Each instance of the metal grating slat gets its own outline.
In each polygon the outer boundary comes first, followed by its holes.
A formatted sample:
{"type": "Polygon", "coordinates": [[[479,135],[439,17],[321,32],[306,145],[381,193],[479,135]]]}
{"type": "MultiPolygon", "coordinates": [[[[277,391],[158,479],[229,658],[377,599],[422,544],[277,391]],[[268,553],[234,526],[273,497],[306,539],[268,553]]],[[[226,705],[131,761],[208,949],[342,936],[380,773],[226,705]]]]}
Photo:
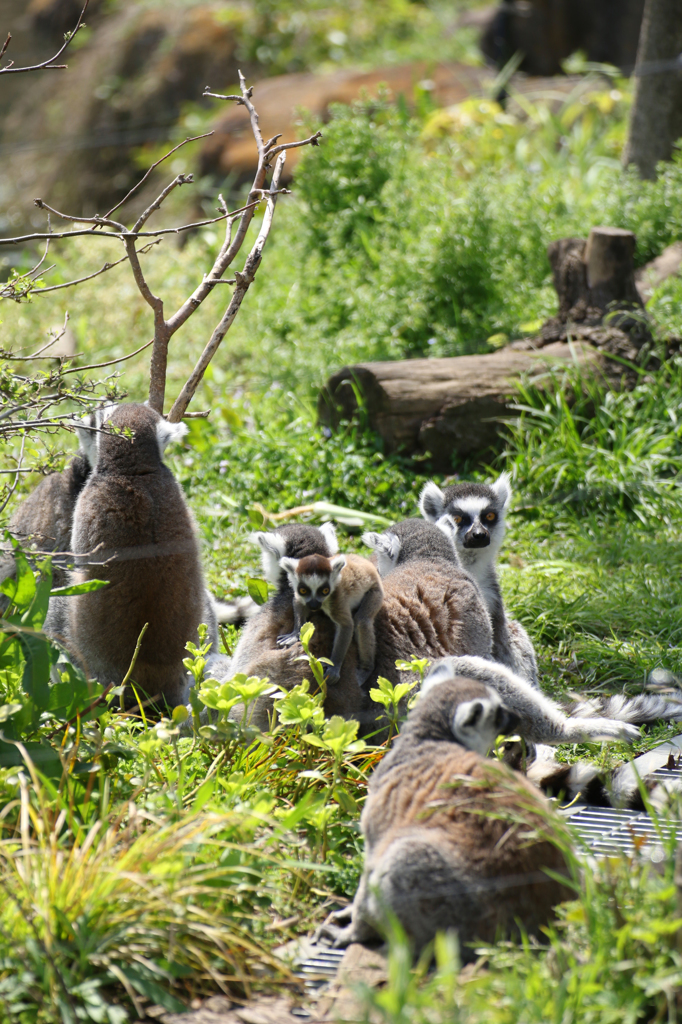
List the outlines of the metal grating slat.
{"type": "Polygon", "coordinates": [[[611,809],[582,807],[577,811],[568,817],[568,821],[593,852],[604,855],[616,852],[632,853],[644,842],[644,847],[660,847],[663,840],[669,840],[673,834],[677,842],[682,842],[682,822],[659,818],[658,825],[646,814],[640,812],[611,809]]]}

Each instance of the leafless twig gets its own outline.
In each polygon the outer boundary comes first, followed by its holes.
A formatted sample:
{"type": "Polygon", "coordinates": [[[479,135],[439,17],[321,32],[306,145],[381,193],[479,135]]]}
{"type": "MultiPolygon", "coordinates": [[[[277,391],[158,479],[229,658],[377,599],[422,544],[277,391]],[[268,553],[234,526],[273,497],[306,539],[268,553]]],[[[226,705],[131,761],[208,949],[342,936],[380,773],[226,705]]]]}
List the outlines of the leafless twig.
{"type": "MultiPolygon", "coordinates": [[[[75,27],[71,32],[66,34],[64,42],[56,54],[44,62],[31,66],[15,68],[12,61],[4,67],[0,69],[0,75],[12,73],[22,73],[35,71],[43,69],[65,69],[68,65],[59,65],[55,63],[65,51],[79,31],[84,27],[83,23],[83,19],[90,1],[91,0],[85,0],[83,7],[75,27]]],[[[12,37],[9,32],[7,37],[0,53],[1,60],[8,47],[12,37]]]]}

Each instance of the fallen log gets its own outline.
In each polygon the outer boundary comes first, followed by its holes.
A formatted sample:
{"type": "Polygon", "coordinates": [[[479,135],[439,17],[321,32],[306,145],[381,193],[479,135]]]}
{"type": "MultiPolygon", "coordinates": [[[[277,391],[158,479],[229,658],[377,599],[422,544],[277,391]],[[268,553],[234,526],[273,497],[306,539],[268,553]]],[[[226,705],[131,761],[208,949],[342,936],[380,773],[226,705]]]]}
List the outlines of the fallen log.
{"type": "Polygon", "coordinates": [[[360,399],[370,427],[382,437],[385,452],[400,450],[412,455],[429,453],[431,469],[443,471],[452,470],[453,461],[485,456],[498,446],[500,429],[504,419],[517,415],[512,408],[516,382],[524,374],[537,383],[554,366],[564,366],[576,360],[581,365],[601,365],[602,357],[596,348],[584,342],[555,342],[538,350],[511,345],[491,354],[441,358],[429,358],[358,364],[345,367],[330,377],[318,400],[318,415],[322,423],[335,427],[343,420],[350,420],[356,415],[360,399]]]}

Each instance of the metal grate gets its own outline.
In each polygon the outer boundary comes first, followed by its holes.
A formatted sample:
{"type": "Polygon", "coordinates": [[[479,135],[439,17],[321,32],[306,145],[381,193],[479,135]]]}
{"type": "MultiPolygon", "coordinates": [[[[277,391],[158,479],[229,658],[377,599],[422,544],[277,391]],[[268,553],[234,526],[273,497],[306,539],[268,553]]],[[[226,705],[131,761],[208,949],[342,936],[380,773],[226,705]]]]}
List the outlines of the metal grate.
{"type": "Polygon", "coordinates": [[[306,951],[309,955],[297,966],[296,975],[304,980],[305,987],[308,992],[316,991],[335,977],[339,966],[345,952],[343,949],[333,949],[318,945],[310,945],[306,951]]]}
{"type": "Polygon", "coordinates": [[[653,860],[660,860],[664,856],[663,843],[673,835],[677,842],[682,842],[682,822],[660,818],[656,824],[649,815],[640,812],[605,808],[582,807],[568,818],[569,823],[574,827],[579,837],[584,840],[594,854],[605,856],[620,853],[633,854],[637,849],[646,854],[653,860]]]}

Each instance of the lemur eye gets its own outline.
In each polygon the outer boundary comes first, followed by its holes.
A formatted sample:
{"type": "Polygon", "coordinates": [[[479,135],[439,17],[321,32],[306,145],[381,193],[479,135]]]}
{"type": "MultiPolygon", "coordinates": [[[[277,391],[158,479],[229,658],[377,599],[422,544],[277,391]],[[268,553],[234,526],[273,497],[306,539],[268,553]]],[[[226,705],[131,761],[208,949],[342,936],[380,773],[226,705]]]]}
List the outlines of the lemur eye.
{"type": "Polygon", "coordinates": [[[496,514],[492,512],[488,512],[485,516],[486,521],[491,522],[495,520],[496,518],[496,514]]]}
{"type": "Polygon", "coordinates": [[[324,587],[321,589],[321,593],[324,595],[328,595],[330,591],[329,588],[330,587],[324,587]]]}
{"type": "Polygon", "coordinates": [[[452,517],[455,524],[459,525],[462,521],[462,516],[460,515],[455,515],[452,517]]]}
{"type": "Polygon", "coordinates": [[[310,593],[308,588],[304,586],[300,586],[298,590],[299,594],[302,596],[306,596],[310,593]]]}

